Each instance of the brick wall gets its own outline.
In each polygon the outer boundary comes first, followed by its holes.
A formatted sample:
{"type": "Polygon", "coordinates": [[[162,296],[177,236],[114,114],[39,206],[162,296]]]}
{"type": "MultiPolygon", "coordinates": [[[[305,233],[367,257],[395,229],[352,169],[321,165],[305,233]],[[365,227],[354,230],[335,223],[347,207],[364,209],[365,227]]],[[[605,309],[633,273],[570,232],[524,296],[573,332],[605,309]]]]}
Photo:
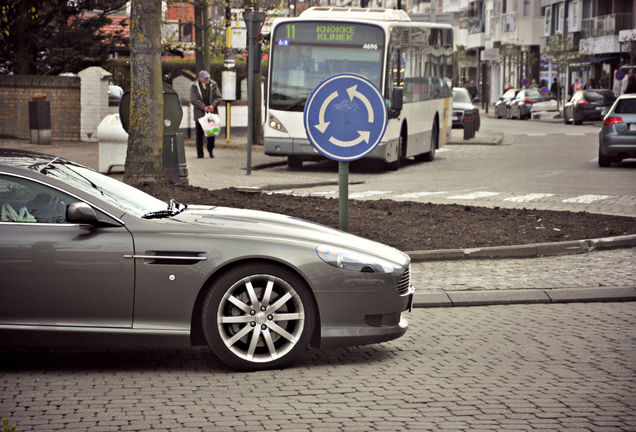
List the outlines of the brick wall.
{"type": "Polygon", "coordinates": [[[80,117],[81,113],[80,98],[80,78],[76,77],[17,75],[0,75],[0,136],[24,139],[30,139],[28,103],[35,94],[45,94],[51,106],[51,140],[80,140],[80,117]]]}

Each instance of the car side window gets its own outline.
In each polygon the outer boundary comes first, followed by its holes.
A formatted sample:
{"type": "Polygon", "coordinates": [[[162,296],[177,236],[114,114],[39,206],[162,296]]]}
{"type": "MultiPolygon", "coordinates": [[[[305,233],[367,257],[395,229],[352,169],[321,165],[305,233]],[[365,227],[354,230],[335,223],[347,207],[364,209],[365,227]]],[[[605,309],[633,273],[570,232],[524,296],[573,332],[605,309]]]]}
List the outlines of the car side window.
{"type": "Polygon", "coordinates": [[[62,192],[32,181],[6,175],[0,175],[0,222],[33,223],[66,223],[66,208],[69,204],[78,200],[62,192]]]}

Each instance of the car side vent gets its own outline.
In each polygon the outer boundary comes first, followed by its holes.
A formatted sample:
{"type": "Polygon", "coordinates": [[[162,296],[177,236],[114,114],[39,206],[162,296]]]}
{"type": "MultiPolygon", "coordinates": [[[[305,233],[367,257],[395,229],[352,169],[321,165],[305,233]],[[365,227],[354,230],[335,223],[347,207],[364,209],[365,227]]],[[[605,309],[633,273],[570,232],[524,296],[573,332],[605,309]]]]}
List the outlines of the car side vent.
{"type": "Polygon", "coordinates": [[[126,255],[123,257],[128,258],[143,259],[145,264],[158,265],[192,265],[198,263],[198,262],[208,260],[204,252],[165,251],[148,251],[143,255],[126,255]]]}

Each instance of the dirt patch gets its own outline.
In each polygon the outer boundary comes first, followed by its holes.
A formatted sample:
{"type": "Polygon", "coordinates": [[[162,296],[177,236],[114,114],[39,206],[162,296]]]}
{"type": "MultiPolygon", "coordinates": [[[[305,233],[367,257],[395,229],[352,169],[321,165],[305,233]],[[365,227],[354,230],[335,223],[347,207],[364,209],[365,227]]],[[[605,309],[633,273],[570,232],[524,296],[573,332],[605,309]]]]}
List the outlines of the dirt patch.
{"type": "MultiPolygon", "coordinates": [[[[489,208],[457,205],[444,205],[382,199],[378,200],[349,200],[349,233],[384,243],[405,251],[503,246],[588,239],[631,234],[636,234],[636,218],[600,215],[583,212],[570,212],[516,209],[489,208]]],[[[182,203],[222,206],[275,212],[308,220],[336,228],[339,228],[339,202],[337,198],[299,197],[290,195],[243,192],[233,188],[213,190],[190,186],[168,185],[149,183],[139,188],[162,200],[174,199],[182,203]]]]}

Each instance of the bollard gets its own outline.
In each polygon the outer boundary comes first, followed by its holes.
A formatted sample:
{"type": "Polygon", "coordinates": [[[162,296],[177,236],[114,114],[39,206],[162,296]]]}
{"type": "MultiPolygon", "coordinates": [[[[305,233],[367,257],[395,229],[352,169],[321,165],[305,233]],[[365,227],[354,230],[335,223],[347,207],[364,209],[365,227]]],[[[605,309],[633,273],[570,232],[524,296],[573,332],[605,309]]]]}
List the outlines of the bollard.
{"type": "Polygon", "coordinates": [[[471,123],[470,132],[470,137],[471,139],[475,137],[476,119],[473,111],[471,114],[471,118],[470,125],[471,123]]]}
{"type": "Polygon", "coordinates": [[[469,119],[468,112],[464,111],[463,126],[463,140],[467,140],[470,139],[469,123],[469,119]]]}

